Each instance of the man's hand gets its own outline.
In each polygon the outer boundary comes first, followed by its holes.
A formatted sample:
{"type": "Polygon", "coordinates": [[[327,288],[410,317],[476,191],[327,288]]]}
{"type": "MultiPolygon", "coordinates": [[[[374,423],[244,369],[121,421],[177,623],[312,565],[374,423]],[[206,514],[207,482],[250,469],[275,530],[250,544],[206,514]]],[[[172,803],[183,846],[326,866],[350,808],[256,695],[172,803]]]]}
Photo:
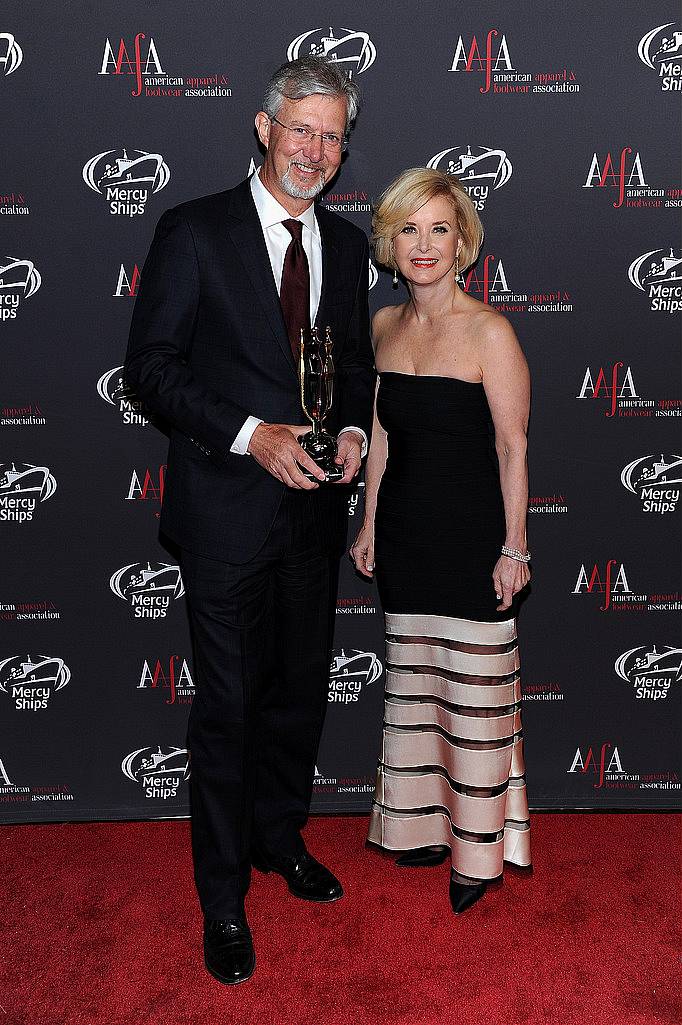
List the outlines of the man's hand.
{"type": "Polygon", "coordinates": [[[349,484],[357,475],[361,465],[361,455],[363,440],[361,436],[354,431],[345,431],[339,436],[337,444],[337,455],[334,462],[338,465],[343,465],[344,471],[343,477],[332,483],[343,484],[349,484]]]}
{"type": "Polygon", "coordinates": [[[310,425],[304,426],[262,423],[256,427],[248,446],[248,451],[267,472],[290,488],[308,490],[315,489],[320,485],[307,479],[301,471],[299,464],[314,474],[318,480],[325,481],[324,473],[301,447],[297,440],[299,436],[311,430],[310,425]]]}

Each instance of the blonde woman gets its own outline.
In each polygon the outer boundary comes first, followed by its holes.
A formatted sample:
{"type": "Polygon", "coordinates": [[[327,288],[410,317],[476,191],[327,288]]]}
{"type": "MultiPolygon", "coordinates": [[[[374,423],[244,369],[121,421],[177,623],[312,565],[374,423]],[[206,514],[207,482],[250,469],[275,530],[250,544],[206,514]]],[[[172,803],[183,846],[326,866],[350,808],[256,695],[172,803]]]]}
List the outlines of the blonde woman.
{"type": "Polygon", "coordinates": [[[455,177],[433,169],[415,168],[402,173],[384,192],[373,219],[376,259],[403,277],[410,295],[406,303],[378,310],[372,325],[378,378],[373,435],[366,470],[365,521],[350,552],[357,570],[368,577],[376,576],[386,621],[387,675],[383,741],[368,839],[389,850],[406,852],[397,860],[400,866],[437,865],[451,855],[450,903],[459,914],[482,896],[489,881],[501,879],[504,863],[530,870],[530,838],[522,743],[516,615],[519,596],[530,580],[526,536],[527,477],[526,444],[530,386],[527,365],[508,320],[458,287],[460,274],[478,258],[484,232],[472,202],[455,177]]]}

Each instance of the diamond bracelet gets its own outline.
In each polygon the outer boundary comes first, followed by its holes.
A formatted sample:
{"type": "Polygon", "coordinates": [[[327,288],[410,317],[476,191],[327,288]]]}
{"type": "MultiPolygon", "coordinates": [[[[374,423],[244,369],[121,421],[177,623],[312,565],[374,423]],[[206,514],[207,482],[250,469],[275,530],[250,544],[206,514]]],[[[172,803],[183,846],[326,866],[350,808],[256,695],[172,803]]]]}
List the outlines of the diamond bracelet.
{"type": "Polygon", "coordinates": [[[520,550],[503,545],[501,549],[502,554],[522,563],[529,563],[531,559],[531,552],[522,553],[520,550]]]}

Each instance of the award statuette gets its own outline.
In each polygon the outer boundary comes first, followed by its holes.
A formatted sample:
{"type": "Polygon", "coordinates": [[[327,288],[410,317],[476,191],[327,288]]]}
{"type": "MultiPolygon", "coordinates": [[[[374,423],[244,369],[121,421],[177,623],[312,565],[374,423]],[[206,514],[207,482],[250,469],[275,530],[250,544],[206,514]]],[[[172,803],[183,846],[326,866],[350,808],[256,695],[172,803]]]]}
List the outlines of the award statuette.
{"type": "MultiPolygon", "coordinates": [[[[308,333],[302,329],[299,364],[299,374],[302,409],[312,425],[312,431],[299,437],[301,447],[325,473],[326,481],[335,481],[343,478],[344,468],[334,462],[337,451],[336,441],[324,428],[324,420],[332,407],[334,368],[331,354],[332,344],[330,328],[326,328],[324,342],[320,340],[317,328],[313,326],[308,333]]],[[[303,474],[310,480],[318,480],[310,472],[303,469],[303,474]]]]}

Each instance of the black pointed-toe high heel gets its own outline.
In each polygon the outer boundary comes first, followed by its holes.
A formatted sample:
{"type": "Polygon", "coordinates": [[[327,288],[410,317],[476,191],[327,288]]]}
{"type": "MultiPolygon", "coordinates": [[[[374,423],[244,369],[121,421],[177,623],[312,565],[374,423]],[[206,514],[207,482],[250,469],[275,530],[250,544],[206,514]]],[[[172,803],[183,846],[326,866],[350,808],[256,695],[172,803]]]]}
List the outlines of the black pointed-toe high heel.
{"type": "Polygon", "coordinates": [[[487,888],[487,883],[484,881],[474,884],[466,884],[458,882],[455,878],[451,876],[449,891],[449,896],[452,909],[455,914],[461,914],[470,907],[483,896],[487,888]]]}
{"type": "Polygon", "coordinates": [[[433,845],[417,848],[409,851],[397,858],[395,864],[400,867],[426,867],[439,865],[443,863],[449,855],[449,847],[438,845],[433,845]]]}

